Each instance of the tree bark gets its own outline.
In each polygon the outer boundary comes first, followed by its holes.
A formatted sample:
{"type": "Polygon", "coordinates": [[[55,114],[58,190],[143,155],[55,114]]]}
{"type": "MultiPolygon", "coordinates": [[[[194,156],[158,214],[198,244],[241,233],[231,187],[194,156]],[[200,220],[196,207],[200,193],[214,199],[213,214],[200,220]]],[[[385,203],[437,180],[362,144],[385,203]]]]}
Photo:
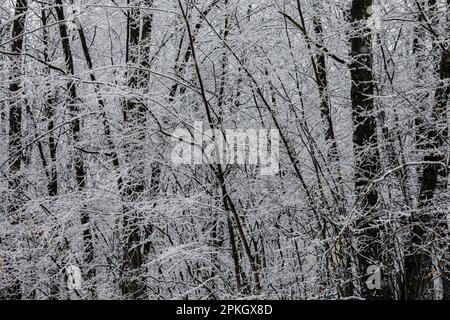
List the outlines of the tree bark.
{"type": "MultiPolygon", "coordinates": [[[[123,271],[127,273],[121,285],[123,294],[133,300],[144,299],[146,286],[140,273],[145,257],[148,246],[142,245],[143,235],[149,236],[149,229],[143,230],[143,221],[141,212],[133,207],[133,203],[142,200],[146,191],[155,192],[159,186],[158,172],[159,168],[153,168],[152,176],[158,179],[152,179],[152,186],[147,187],[145,177],[145,162],[144,152],[145,130],[147,123],[145,106],[131,97],[124,105],[124,119],[128,137],[130,139],[125,151],[126,161],[131,168],[128,173],[128,179],[125,184],[123,195],[125,202],[123,224],[124,231],[123,266],[123,271]]],[[[148,73],[143,70],[149,68],[150,56],[150,43],[153,25],[153,13],[148,14],[138,8],[130,8],[128,14],[128,24],[127,62],[139,68],[139,70],[130,72],[128,86],[133,89],[146,91],[148,86],[148,73]]],[[[143,2],[149,9],[153,4],[153,0],[147,0],[143,2]]]]}
{"type": "MultiPolygon", "coordinates": [[[[431,116],[429,121],[424,121],[429,114],[426,102],[420,103],[420,113],[416,119],[417,133],[416,143],[418,148],[424,155],[423,161],[427,163],[424,167],[418,181],[419,185],[418,208],[412,215],[410,219],[411,228],[409,241],[405,256],[405,297],[410,300],[435,299],[433,279],[435,275],[433,271],[433,257],[430,253],[435,248],[441,254],[435,267],[440,271],[444,289],[444,298],[449,299],[449,266],[447,261],[449,249],[448,244],[449,227],[446,221],[446,208],[442,209],[437,208],[431,201],[440,193],[447,189],[448,167],[446,163],[448,151],[448,131],[447,108],[450,92],[450,86],[448,82],[450,78],[450,53],[449,48],[442,45],[439,47],[434,39],[433,51],[441,49],[440,61],[437,68],[440,80],[434,96],[434,103],[431,109],[431,116]]],[[[419,11],[418,16],[418,22],[424,24],[432,24],[429,18],[425,13],[423,2],[416,2],[419,11]]],[[[429,11],[434,15],[437,11],[435,0],[428,0],[429,11]]],[[[416,50],[422,49],[420,40],[425,36],[421,33],[414,43],[416,50]]],[[[434,32],[431,37],[436,38],[434,32]]],[[[422,69],[424,65],[418,64],[422,69]]]]}
{"type": "MultiPolygon", "coordinates": [[[[450,51],[447,49],[442,51],[440,66],[440,83],[435,93],[435,101],[432,111],[432,123],[433,127],[428,129],[426,137],[426,146],[427,153],[423,160],[428,163],[423,169],[418,202],[418,208],[411,218],[411,224],[412,228],[409,248],[405,260],[405,274],[406,298],[411,299],[425,299],[433,297],[433,283],[432,258],[429,253],[431,244],[429,240],[433,234],[438,235],[437,243],[443,243],[442,252],[448,255],[448,224],[445,217],[445,213],[436,212],[431,201],[435,197],[437,192],[441,192],[447,189],[448,165],[445,165],[446,161],[448,145],[448,131],[447,108],[450,92],[450,51]],[[433,161],[437,164],[429,164],[433,161]]],[[[448,266],[444,258],[442,262],[445,266],[443,274],[444,288],[444,295],[448,298],[449,279],[448,266]]]]}
{"type": "Polygon", "coordinates": [[[374,88],[372,45],[372,32],[369,26],[368,21],[373,0],[353,0],[351,10],[351,21],[356,29],[351,38],[351,55],[352,59],[351,70],[351,96],[354,131],[353,136],[355,160],[355,186],[357,205],[362,215],[357,224],[358,229],[362,230],[358,240],[359,251],[357,257],[361,275],[363,275],[361,284],[362,296],[367,299],[387,297],[383,291],[370,291],[366,285],[366,269],[372,265],[379,265],[381,261],[382,246],[379,242],[380,234],[380,228],[376,222],[376,216],[378,209],[378,191],[372,187],[368,189],[371,183],[380,171],[380,157],[378,146],[377,126],[373,100],[374,88]]]}
{"type": "MultiPolygon", "coordinates": [[[[22,94],[22,56],[24,40],[23,35],[25,28],[26,15],[28,8],[27,0],[17,0],[15,9],[12,33],[13,40],[11,46],[11,69],[9,91],[9,143],[8,147],[9,157],[9,173],[8,186],[11,193],[8,205],[8,216],[12,224],[20,223],[21,219],[23,202],[21,198],[21,185],[22,145],[22,107],[23,101],[22,94]]],[[[20,282],[16,281],[12,281],[15,283],[8,283],[6,290],[6,297],[10,299],[21,299],[22,295],[20,282]]]]}

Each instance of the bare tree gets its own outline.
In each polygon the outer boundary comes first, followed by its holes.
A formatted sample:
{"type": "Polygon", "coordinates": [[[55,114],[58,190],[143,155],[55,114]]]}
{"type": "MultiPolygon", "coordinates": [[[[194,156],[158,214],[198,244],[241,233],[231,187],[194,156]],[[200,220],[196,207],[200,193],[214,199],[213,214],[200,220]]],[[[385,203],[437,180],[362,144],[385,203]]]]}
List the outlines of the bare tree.
{"type": "MultiPolygon", "coordinates": [[[[9,170],[10,176],[8,180],[9,189],[11,193],[8,205],[8,215],[13,224],[20,223],[22,219],[23,199],[21,190],[23,190],[21,174],[21,170],[23,154],[22,135],[22,113],[24,100],[23,96],[22,79],[22,73],[23,59],[22,52],[24,48],[24,38],[26,15],[28,8],[28,4],[26,0],[17,0],[14,14],[14,18],[12,31],[11,56],[11,69],[9,89],[9,142],[8,146],[9,156],[9,170]]],[[[22,296],[20,283],[18,279],[10,279],[6,289],[6,296],[15,299],[20,299],[22,296]]]]}
{"type": "MultiPolygon", "coordinates": [[[[77,191],[81,192],[85,189],[87,176],[84,160],[79,144],[81,139],[81,126],[79,106],[79,100],[74,79],[71,79],[67,84],[67,89],[68,93],[67,102],[70,118],[70,128],[72,141],[75,149],[73,157],[74,173],[77,191]]],[[[94,250],[93,239],[89,214],[86,209],[82,206],[80,215],[81,223],[83,227],[84,257],[86,281],[95,281],[95,277],[96,271],[92,264],[94,260],[94,250]]],[[[66,24],[66,20],[62,0],[55,0],[55,7],[62,47],[67,73],[73,77],[75,74],[75,69],[71,46],[66,24]]],[[[96,294],[95,286],[91,286],[91,294],[94,298],[96,294]]]]}
{"type": "MultiPolygon", "coordinates": [[[[371,0],[353,0],[351,10],[351,21],[355,30],[351,38],[351,78],[352,82],[351,93],[354,131],[353,136],[355,160],[355,183],[356,197],[362,216],[357,223],[357,228],[361,230],[358,236],[358,243],[359,247],[358,258],[360,273],[364,274],[370,265],[377,265],[381,262],[382,246],[380,242],[380,226],[377,222],[377,215],[379,207],[379,195],[377,190],[370,185],[380,171],[380,157],[378,146],[377,124],[373,101],[374,87],[372,41],[372,32],[367,20],[371,15],[371,8],[373,4],[371,0]]],[[[363,277],[361,286],[364,297],[369,298],[373,297],[373,293],[368,291],[363,277]]]]}
{"type": "MultiPolygon", "coordinates": [[[[424,299],[433,297],[433,264],[441,270],[444,284],[444,296],[448,297],[448,251],[448,224],[446,220],[446,208],[441,208],[430,201],[434,198],[438,197],[447,189],[448,171],[448,129],[447,106],[449,100],[450,90],[449,80],[450,76],[450,52],[448,46],[441,45],[441,54],[439,66],[439,83],[434,95],[434,102],[431,108],[431,114],[430,121],[425,124],[421,121],[426,130],[422,129],[423,135],[420,140],[424,142],[419,148],[426,150],[423,160],[425,164],[419,181],[420,185],[417,211],[411,216],[411,236],[410,243],[405,260],[405,272],[406,298],[411,299],[424,299]],[[433,261],[433,256],[429,253],[434,251],[433,247],[441,252],[436,265],[433,261]]],[[[420,117],[427,117],[428,110],[424,109],[420,117]]],[[[428,21],[419,5],[423,19],[428,21]]]]}

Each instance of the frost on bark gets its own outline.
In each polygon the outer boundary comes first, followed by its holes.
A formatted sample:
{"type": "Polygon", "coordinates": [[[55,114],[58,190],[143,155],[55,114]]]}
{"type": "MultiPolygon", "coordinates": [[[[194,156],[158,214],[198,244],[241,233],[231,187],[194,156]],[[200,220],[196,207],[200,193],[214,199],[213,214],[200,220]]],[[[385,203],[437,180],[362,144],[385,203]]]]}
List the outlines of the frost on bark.
{"type": "MultiPolygon", "coordinates": [[[[352,60],[351,69],[351,98],[354,130],[353,137],[355,160],[355,187],[357,204],[362,216],[357,223],[356,227],[360,229],[358,237],[358,248],[357,257],[360,271],[363,275],[369,266],[381,264],[382,259],[382,245],[380,241],[380,227],[377,223],[377,214],[379,207],[379,191],[370,184],[380,172],[380,157],[378,146],[377,124],[373,98],[374,92],[373,60],[372,45],[372,31],[368,23],[371,12],[372,0],[353,0],[351,10],[351,20],[354,30],[351,39],[351,56],[352,60]]],[[[379,297],[382,293],[369,291],[365,283],[365,276],[361,282],[361,290],[365,298],[379,297]]]]}
{"type": "Polygon", "coordinates": [[[447,208],[437,206],[432,201],[435,197],[442,196],[447,187],[448,171],[448,127],[447,108],[450,92],[450,50],[444,46],[441,56],[439,70],[439,84],[435,92],[434,101],[431,111],[431,121],[425,135],[423,148],[426,154],[423,159],[425,163],[421,177],[417,211],[413,213],[410,222],[411,226],[410,243],[405,259],[405,276],[406,298],[411,299],[428,299],[433,297],[433,279],[436,273],[432,270],[440,269],[444,287],[444,296],[448,298],[449,293],[448,244],[448,224],[446,220],[447,208]],[[441,252],[437,264],[433,268],[433,258],[431,254],[434,248],[441,252]]]}
{"type": "MultiPolygon", "coordinates": [[[[81,121],[79,117],[80,111],[79,105],[80,101],[76,89],[76,84],[74,80],[70,80],[67,84],[67,103],[69,115],[72,119],[70,122],[70,131],[72,142],[74,146],[73,159],[74,173],[77,191],[82,193],[86,186],[86,181],[87,175],[82,152],[79,146],[81,139],[81,121]]],[[[80,219],[83,228],[82,232],[84,249],[84,264],[85,280],[89,282],[95,281],[96,270],[92,265],[94,258],[94,248],[92,232],[91,220],[85,207],[81,205],[80,219]]],[[[55,8],[57,19],[59,23],[58,25],[65,65],[68,74],[74,76],[75,72],[74,61],[66,21],[62,0],[55,0],[55,8]]],[[[96,297],[95,285],[91,283],[90,289],[92,297],[96,297]]]]}
{"type": "Polygon", "coordinates": [[[8,299],[250,299],[449,299],[449,284],[448,171],[449,157],[448,116],[450,72],[449,52],[450,0],[370,0],[274,0],[170,0],[61,0],[43,1],[9,0],[0,2],[0,297],[8,299]],[[188,150],[208,149],[210,138],[218,140],[218,132],[198,132],[218,128],[237,161],[208,161],[195,152],[195,163],[178,164],[173,153],[182,144],[188,150]],[[275,147],[278,152],[272,156],[278,170],[263,176],[264,159],[275,147]],[[368,271],[381,266],[381,282],[367,285],[368,271]],[[82,277],[69,286],[70,270],[80,270],[82,277]],[[181,141],[175,135],[180,129],[197,141],[181,141]],[[260,130],[275,131],[280,141],[270,139],[260,130]]]}
{"type": "MultiPolygon", "coordinates": [[[[24,47],[24,36],[26,16],[28,5],[27,0],[17,0],[14,14],[14,18],[11,37],[12,37],[11,50],[12,51],[9,91],[9,142],[8,146],[9,156],[9,176],[8,180],[9,194],[8,208],[7,210],[8,220],[12,224],[17,224],[21,222],[24,199],[22,195],[23,190],[21,172],[23,154],[22,145],[22,114],[24,99],[23,100],[22,75],[23,68],[22,59],[22,54],[24,47]]],[[[4,280],[6,283],[5,298],[12,299],[21,299],[22,295],[20,282],[11,275],[8,270],[5,270],[4,280]]],[[[0,290],[0,296],[3,294],[0,290]]]]}
{"type": "MultiPolygon", "coordinates": [[[[134,203],[141,201],[158,190],[160,169],[156,164],[152,166],[152,178],[149,186],[146,177],[146,150],[144,146],[146,137],[147,119],[147,109],[143,102],[137,97],[129,97],[124,104],[124,124],[128,137],[125,148],[125,157],[128,170],[123,193],[124,202],[124,212],[123,225],[124,229],[123,252],[123,265],[124,279],[122,283],[122,291],[125,296],[134,299],[144,299],[146,286],[145,281],[141,275],[142,267],[150,245],[148,237],[152,234],[151,226],[143,226],[145,222],[144,212],[135,207],[134,203]],[[148,242],[144,246],[141,242],[148,242]]],[[[130,67],[128,73],[128,86],[140,93],[148,93],[149,74],[148,70],[150,63],[150,44],[153,26],[153,13],[146,10],[151,8],[154,0],[145,0],[139,9],[139,4],[128,11],[127,32],[127,61],[130,67]]]]}

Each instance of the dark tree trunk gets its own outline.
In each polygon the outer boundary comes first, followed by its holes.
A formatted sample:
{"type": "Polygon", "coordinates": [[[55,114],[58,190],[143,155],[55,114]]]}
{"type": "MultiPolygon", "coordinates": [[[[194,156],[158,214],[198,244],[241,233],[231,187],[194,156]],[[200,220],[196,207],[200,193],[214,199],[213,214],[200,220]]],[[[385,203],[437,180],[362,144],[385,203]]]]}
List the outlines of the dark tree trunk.
{"type": "MultiPolygon", "coordinates": [[[[326,64],[326,57],[324,51],[319,51],[316,55],[316,80],[317,80],[320,97],[320,109],[323,122],[325,126],[325,139],[327,143],[327,148],[328,158],[333,166],[339,166],[339,157],[338,148],[335,135],[331,111],[326,64]]],[[[313,20],[315,32],[319,38],[319,46],[323,48],[323,29],[320,17],[315,16],[313,20]]],[[[340,178],[340,173],[337,177],[340,178]]]]}
{"type": "MultiPolygon", "coordinates": [[[[107,144],[109,149],[108,152],[115,170],[119,173],[120,169],[120,164],[118,156],[116,150],[117,150],[113,139],[111,127],[106,114],[106,106],[105,101],[102,96],[100,92],[100,86],[97,82],[96,76],[93,71],[94,67],[89,48],[85,33],[83,28],[78,18],[77,19],[77,23],[78,33],[80,40],[85,60],[90,72],[90,78],[92,82],[96,83],[95,88],[95,92],[97,96],[97,101],[101,112],[102,118],[103,128],[107,144]]],[[[119,191],[122,191],[123,185],[123,179],[120,175],[117,182],[119,191]]]]}
{"type": "MultiPolygon", "coordinates": [[[[417,16],[417,25],[414,29],[413,51],[415,59],[416,59],[415,64],[417,74],[417,78],[419,81],[423,81],[429,69],[436,70],[436,64],[430,62],[428,49],[426,47],[426,42],[435,40],[433,34],[427,32],[423,27],[426,22],[426,15],[423,11],[427,1],[431,12],[436,12],[435,0],[418,0],[419,6],[417,16]]],[[[430,94],[428,92],[420,93],[417,96],[418,107],[417,114],[415,118],[415,137],[416,147],[419,151],[423,151],[427,140],[426,136],[427,128],[428,130],[426,119],[424,119],[424,115],[426,115],[429,108],[427,108],[428,101],[430,94]]]]}
{"type": "MultiPolygon", "coordinates": [[[[94,250],[90,219],[89,215],[83,207],[81,210],[81,223],[83,227],[84,256],[85,270],[83,270],[85,274],[85,282],[93,281],[95,277],[96,271],[91,265],[94,259],[94,250]]],[[[56,14],[59,24],[59,30],[66,67],[68,74],[75,76],[74,62],[67,28],[62,0],[55,0],[55,8],[56,14]]],[[[75,146],[80,143],[81,137],[81,120],[78,118],[79,114],[78,97],[74,80],[70,80],[67,85],[68,97],[67,101],[69,113],[72,118],[70,125],[71,137],[75,146]]],[[[81,151],[77,149],[74,152],[74,157],[73,161],[75,170],[75,180],[78,191],[83,191],[86,185],[86,171],[81,151]]],[[[91,284],[90,291],[93,297],[96,295],[95,284],[91,284]]]]}
{"type": "MultiPolygon", "coordinates": [[[[142,213],[134,208],[133,203],[142,200],[146,191],[156,193],[159,183],[159,168],[153,168],[152,186],[148,188],[146,184],[144,151],[143,147],[145,138],[145,128],[147,124],[146,110],[145,106],[134,98],[129,98],[124,105],[124,112],[125,127],[130,140],[126,149],[126,162],[132,167],[129,171],[123,194],[125,202],[123,224],[124,231],[123,270],[126,274],[121,286],[123,295],[132,299],[145,299],[146,288],[144,280],[140,274],[149,245],[142,245],[143,238],[151,234],[151,228],[144,228],[143,224],[142,213]]],[[[149,68],[150,58],[150,45],[153,23],[153,14],[138,8],[131,8],[128,14],[128,24],[127,62],[139,69],[130,71],[128,86],[133,89],[147,91],[150,74],[144,70],[149,68]]],[[[153,6],[153,0],[147,0],[143,2],[147,8],[153,6]]]]}
{"type": "MultiPolygon", "coordinates": [[[[423,170],[420,188],[418,209],[411,218],[412,229],[411,233],[410,246],[405,259],[405,277],[406,295],[407,299],[427,299],[433,297],[433,287],[432,258],[429,253],[431,243],[427,242],[434,233],[438,238],[437,244],[442,243],[444,247],[442,251],[448,255],[448,227],[445,217],[445,213],[436,212],[432,207],[431,199],[435,198],[437,192],[447,189],[448,166],[444,166],[447,155],[444,147],[448,142],[447,104],[449,100],[450,90],[450,51],[446,49],[442,51],[439,76],[441,81],[435,93],[435,101],[432,111],[431,123],[433,127],[427,129],[425,149],[427,153],[423,159],[427,163],[423,170]]],[[[448,298],[448,283],[449,279],[448,270],[443,274],[444,285],[447,289],[444,293],[448,298]]],[[[448,269],[448,265],[443,268],[448,269]]]]}
{"type": "MultiPolygon", "coordinates": [[[[227,217],[227,225],[231,250],[231,255],[233,259],[236,283],[237,292],[249,293],[251,289],[246,280],[246,277],[240,263],[238,248],[236,241],[233,221],[231,217],[227,217]]],[[[221,127],[224,115],[223,112],[224,112],[223,108],[226,103],[226,98],[225,93],[227,77],[227,65],[228,59],[226,49],[224,47],[221,59],[221,71],[219,79],[219,93],[217,101],[218,113],[218,126],[221,127]]],[[[225,43],[226,42],[229,34],[229,17],[226,15],[224,22],[224,27],[222,33],[222,37],[225,43]]],[[[225,211],[229,212],[230,210],[228,203],[223,200],[223,206],[225,211]]],[[[221,220],[215,220],[213,224],[218,225],[221,220]]],[[[228,6],[228,1],[224,0],[224,5],[228,6]]],[[[221,241],[222,235],[219,235],[217,240],[221,241]]]]}
{"type": "MultiPolygon", "coordinates": [[[[13,40],[11,45],[12,61],[9,90],[10,95],[9,102],[9,143],[8,147],[9,155],[9,173],[8,186],[11,193],[8,205],[8,217],[12,224],[20,223],[22,214],[21,212],[23,204],[21,197],[21,187],[22,181],[20,172],[22,163],[22,106],[23,102],[22,95],[22,55],[24,41],[23,36],[28,6],[27,0],[17,0],[15,9],[12,33],[13,40]]],[[[6,289],[6,298],[15,300],[22,298],[21,285],[17,280],[12,283],[8,283],[6,289]]]]}
{"type": "MultiPolygon", "coordinates": [[[[48,145],[50,160],[46,162],[44,153],[40,151],[44,169],[45,169],[47,178],[47,191],[50,198],[56,197],[58,194],[58,173],[56,164],[57,162],[57,144],[54,133],[55,125],[54,115],[55,107],[55,102],[52,96],[54,93],[52,83],[46,83],[47,88],[44,93],[45,98],[44,99],[45,103],[44,112],[45,117],[48,122],[47,128],[48,132],[48,145]]],[[[43,51],[43,61],[46,63],[50,63],[49,50],[49,35],[48,24],[50,15],[52,14],[50,9],[46,9],[46,4],[41,4],[42,39],[43,51]]],[[[49,300],[59,299],[61,290],[60,285],[60,279],[59,275],[60,271],[58,267],[54,266],[48,270],[50,276],[49,283],[49,300]]],[[[44,72],[49,76],[51,72],[51,68],[46,68],[44,72]]],[[[60,252],[59,249],[55,254],[55,256],[59,256],[60,252]]]]}
{"type": "Polygon", "coordinates": [[[26,0],[18,0],[16,3],[15,16],[13,24],[12,35],[13,41],[11,47],[12,57],[11,78],[11,82],[9,86],[10,97],[9,102],[9,152],[10,158],[9,162],[10,172],[9,187],[12,193],[8,210],[12,222],[19,222],[20,211],[21,207],[20,194],[21,179],[19,175],[22,163],[22,102],[22,74],[21,66],[23,46],[23,34],[25,26],[26,14],[28,5],[26,0]]]}
{"type": "MultiPolygon", "coordinates": [[[[380,241],[380,227],[376,222],[376,216],[378,209],[378,191],[374,188],[367,189],[380,171],[380,157],[378,146],[377,126],[373,100],[374,88],[374,80],[372,66],[373,61],[372,52],[372,32],[368,24],[372,0],[352,0],[351,21],[354,25],[355,30],[351,39],[351,55],[352,59],[351,72],[351,96],[354,129],[353,136],[355,159],[355,187],[357,204],[362,215],[357,224],[360,231],[358,242],[359,251],[357,257],[361,274],[365,275],[368,267],[372,265],[379,265],[382,261],[382,247],[380,241]]],[[[366,277],[363,276],[361,286],[363,298],[390,298],[381,290],[369,290],[366,284],[366,277]]]]}
{"type": "MultiPolygon", "coordinates": [[[[443,281],[444,300],[450,300],[450,223],[447,227],[447,236],[444,240],[444,250],[444,254],[443,281]]],[[[446,28],[445,30],[447,35],[450,34],[450,0],[447,0],[446,24],[446,28]]],[[[447,138],[449,136],[447,132],[447,138]]],[[[449,170],[449,168],[446,169],[449,170]]]]}
{"type": "MultiPolygon", "coordinates": [[[[448,165],[446,166],[448,137],[447,105],[449,100],[450,86],[448,82],[450,78],[450,53],[449,48],[443,45],[439,47],[434,40],[433,45],[433,51],[441,50],[440,62],[437,66],[440,81],[435,93],[433,106],[431,110],[431,116],[429,121],[425,121],[429,114],[426,101],[419,103],[420,113],[416,120],[416,139],[417,147],[424,155],[423,159],[426,164],[421,175],[419,175],[419,194],[417,211],[413,213],[410,219],[411,229],[409,243],[405,257],[405,284],[406,298],[412,300],[430,299],[435,298],[433,278],[433,258],[430,254],[432,247],[436,247],[441,256],[436,267],[442,274],[441,278],[444,286],[444,298],[449,299],[449,266],[447,261],[449,249],[448,244],[448,225],[446,221],[446,209],[433,208],[431,201],[440,193],[447,189],[448,165]]],[[[437,9],[435,0],[429,0],[428,4],[432,17],[425,13],[424,1],[416,3],[419,11],[418,16],[418,23],[432,23],[437,9]]],[[[424,35],[420,34],[414,41],[414,50],[424,49],[421,41],[424,35]]],[[[423,61],[419,61],[419,72],[423,71],[423,61]]]]}
{"type": "MultiPolygon", "coordinates": [[[[178,46],[177,53],[174,70],[178,76],[182,76],[185,70],[192,55],[191,47],[188,45],[181,61],[180,60],[182,53],[183,43],[186,38],[185,33],[181,38],[178,46]]],[[[206,17],[213,7],[217,0],[215,0],[203,11],[199,21],[195,24],[192,36],[195,44],[197,35],[201,28],[206,17]]],[[[183,86],[178,90],[179,86],[179,82],[175,82],[170,88],[169,97],[169,102],[173,102],[177,92],[182,95],[185,91],[185,87],[183,86]]]]}

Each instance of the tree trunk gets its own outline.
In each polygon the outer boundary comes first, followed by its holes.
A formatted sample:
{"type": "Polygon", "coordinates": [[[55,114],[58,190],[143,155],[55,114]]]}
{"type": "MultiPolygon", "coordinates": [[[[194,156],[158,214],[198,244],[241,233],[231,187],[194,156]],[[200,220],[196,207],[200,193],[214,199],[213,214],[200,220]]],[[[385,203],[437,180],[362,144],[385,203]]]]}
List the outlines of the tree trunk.
{"type": "MultiPolygon", "coordinates": [[[[151,181],[156,184],[147,188],[145,177],[145,159],[144,152],[145,130],[147,123],[145,106],[134,98],[129,98],[124,105],[124,119],[129,141],[125,151],[127,164],[132,168],[128,172],[128,176],[123,195],[125,202],[123,224],[124,231],[123,268],[126,275],[121,285],[123,294],[132,299],[144,299],[146,286],[140,274],[146,253],[146,249],[150,245],[142,246],[143,234],[149,235],[149,231],[144,231],[141,211],[134,209],[133,202],[137,202],[142,200],[146,191],[155,191],[160,181],[151,181]]],[[[149,68],[150,56],[150,45],[153,23],[153,14],[138,8],[131,8],[128,13],[128,24],[127,62],[138,68],[138,71],[131,71],[128,86],[133,89],[147,91],[149,73],[143,70],[149,68]]],[[[153,5],[153,0],[145,0],[145,4],[148,9],[153,5]]],[[[159,170],[155,167],[153,175],[159,170]]]]}
{"type": "MultiPolygon", "coordinates": [[[[331,111],[326,64],[326,57],[324,51],[319,51],[316,55],[316,76],[320,97],[320,109],[323,122],[325,126],[325,138],[327,145],[327,152],[328,158],[333,166],[337,166],[338,179],[340,179],[339,165],[340,165],[338,149],[333,124],[331,111]]],[[[315,32],[319,39],[320,46],[323,47],[323,29],[320,17],[314,16],[313,20],[315,32]]]]}
{"type": "MultiPolygon", "coordinates": [[[[438,236],[437,243],[443,246],[442,251],[444,255],[448,255],[448,225],[445,218],[446,212],[445,207],[442,213],[436,212],[431,201],[435,197],[436,193],[444,191],[447,187],[448,168],[445,164],[448,150],[448,131],[447,108],[450,92],[450,52],[448,48],[442,51],[439,74],[440,82],[435,94],[435,101],[432,111],[432,127],[427,130],[425,149],[428,151],[424,158],[426,164],[423,170],[420,188],[418,209],[411,218],[412,229],[411,233],[410,246],[405,259],[405,277],[406,295],[407,299],[427,299],[433,297],[433,283],[432,258],[429,253],[431,243],[427,242],[434,234],[438,236]]],[[[443,293],[448,297],[448,266],[445,266],[443,277],[444,285],[447,289],[443,293]]],[[[445,259],[441,262],[446,265],[445,259]]]]}
{"type": "MultiPolygon", "coordinates": [[[[21,197],[21,185],[22,145],[22,106],[23,102],[22,95],[22,55],[24,41],[23,36],[28,6],[27,0],[17,0],[16,4],[12,31],[11,58],[11,69],[9,91],[9,143],[8,147],[9,155],[9,173],[8,186],[11,193],[8,205],[8,217],[13,225],[21,222],[21,212],[23,204],[21,197]]],[[[21,284],[17,281],[13,283],[7,283],[6,297],[12,299],[22,299],[21,284]]]]}
{"type": "MultiPolygon", "coordinates": [[[[84,256],[85,270],[83,270],[85,275],[85,282],[94,281],[96,271],[91,265],[94,259],[94,251],[91,227],[90,222],[90,218],[86,210],[82,207],[81,212],[81,223],[83,227],[84,256]]],[[[67,29],[63,5],[61,0],[55,0],[55,6],[56,14],[59,24],[59,30],[66,67],[68,74],[74,76],[75,72],[71,46],[67,29]]],[[[67,85],[68,92],[69,96],[67,101],[69,113],[72,118],[70,125],[71,137],[75,146],[80,143],[81,127],[79,116],[78,97],[74,80],[70,80],[67,85]]],[[[73,161],[75,170],[75,178],[77,189],[80,193],[84,190],[86,183],[86,171],[84,162],[81,151],[77,149],[74,152],[74,157],[73,161]]],[[[89,290],[92,296],[96,296],[95,284],[92,283],[89,290]]]]}
{"type": "Polygon", "coordinates": [[[358,229],[363,230],[359,236],[358,241],[359,252],[356,254],[362,278],[361,287],[363,297],[367,299],[376,298],[389,298],[381,291],[370,291],[366,285],[366,269],[372,265],[380,265],[381,259],[382,247],[379,242],[380,234],[380,228],[375,221],[378,208],[378,191],[374,188],[367,189],[379,172],[381,167],[378,146],[377,126],[373,100],[374,88],[374,80],[372,66],[373,61],[372,52],[372,34],[368,22],[372,0],[352,0],[351,19],[356,29],[351,39],[351,55],[352,59],[351,72],[351,93],[353,120],[354,127],[353,136],[355,160],[355,186],[357,205],[362,215],[358,222],[358,229]]]}

